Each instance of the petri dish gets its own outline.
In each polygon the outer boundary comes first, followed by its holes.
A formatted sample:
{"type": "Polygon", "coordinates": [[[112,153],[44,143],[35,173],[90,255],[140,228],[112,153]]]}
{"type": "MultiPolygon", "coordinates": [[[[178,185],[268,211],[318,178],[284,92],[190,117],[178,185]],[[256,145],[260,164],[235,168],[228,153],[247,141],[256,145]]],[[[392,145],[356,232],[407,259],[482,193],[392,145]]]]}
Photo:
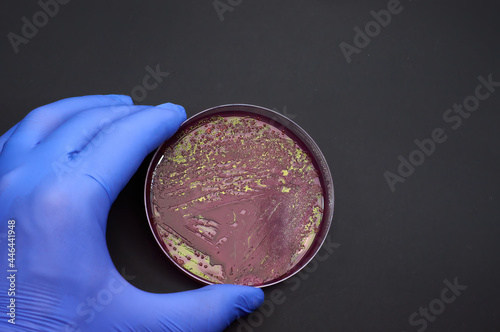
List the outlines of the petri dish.
{"type": "Polygon", "coordinates": [[[158,148],[150,164],[145,185],[145,207],[150,228],[158,244],[173,264],[190,277],[204,284],[235,284],[263,287],[272,285],[287,279],[305,267],[319,250],[327,235],[332,221],[334,204],[333,182],[327,162],[317,145],[305,131],[289,119],[279,113],[259,106],[239,104],[219,106],[200,112],[183,123],[177,133],[158,148]]]}

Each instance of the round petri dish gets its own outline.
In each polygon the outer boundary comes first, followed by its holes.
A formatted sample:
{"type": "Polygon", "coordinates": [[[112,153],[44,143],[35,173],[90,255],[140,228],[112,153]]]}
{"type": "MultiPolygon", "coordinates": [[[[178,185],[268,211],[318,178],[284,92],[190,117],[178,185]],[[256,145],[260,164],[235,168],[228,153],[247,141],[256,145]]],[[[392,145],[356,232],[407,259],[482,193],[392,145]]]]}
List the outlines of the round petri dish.
{"type": "Polygon", "coordinates": [[[272,285],[287,279],[302,269],[318,252],[328,233],[332,221],[334,204],[333,180],[325,158],[311,137],[295,123],[277,112],[259,106],[235,104],[214,107],[199,113],[184,122],[178,132],[159,147],[150,164],[145,185],[145,206],[150,227],[157,242],[169,259],[185,274],[205,284],[227,283],[263,287],[272,285]]]}

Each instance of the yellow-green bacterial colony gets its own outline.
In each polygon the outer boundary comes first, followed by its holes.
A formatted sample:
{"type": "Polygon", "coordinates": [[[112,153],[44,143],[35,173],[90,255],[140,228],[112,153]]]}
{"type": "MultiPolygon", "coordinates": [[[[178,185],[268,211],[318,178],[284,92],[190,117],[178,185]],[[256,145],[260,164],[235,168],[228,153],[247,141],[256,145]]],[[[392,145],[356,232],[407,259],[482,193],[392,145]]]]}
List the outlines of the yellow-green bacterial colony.
{"type": "Polygon", "coordinates": [[[156,166],[151,187],[154,224],[166,251],[178,265],[195,276],[211,283],[228,283],[258,286],[281,277],[289,271],[302,259],[313,242],[323,217],[324,199],[319,173],[307,152],[283,129],[266,120],[250,116],[213,116],[186,128],[173,140],[156,166]]]}

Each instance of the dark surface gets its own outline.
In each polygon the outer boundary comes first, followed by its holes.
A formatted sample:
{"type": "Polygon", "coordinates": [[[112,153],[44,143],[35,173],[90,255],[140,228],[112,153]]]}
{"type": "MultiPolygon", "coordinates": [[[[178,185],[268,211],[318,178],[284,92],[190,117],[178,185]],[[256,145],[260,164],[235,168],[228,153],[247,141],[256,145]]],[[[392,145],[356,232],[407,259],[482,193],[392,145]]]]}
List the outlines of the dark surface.
{"type": "MultiPolygon", "coordinates": [[[[144,79],[146,66],[159,67],[170,74],[142,103],[155,104],[171,101],[185,106],[189,115],[218,104],[249,103],[284,111],[309,133],[322,149],[332,169],[336,195],[336,209],[329,241],[340,244],[323,251],[323,259],[291,282],[264,290],[269,299],[272,292],[280,289],[286,298],[282,304],[268,305],[252,317],[250,325],[233,324],[228,331],[415,331],[424,325],[410,326],[409,315],[441,296],[445,279],[469,286],[426,327],[428,331],[500,331],[499,278],[499,150],[500,87],[455,131],[443,119],[443,112],[474,92],[479,74],[500,82],[499,12],[497,1],[402,1],[404,9],[348,64],[338,45],[343,41],[353,44],[354,26],[363,26],[371,20],[370,11],[386,8],[388,1],[243,1],[220,20],[211,1],[163,1],[72,1],[60,7],[59,13],[15,54],[7,38],[7,32],[21,33],[23,15],[31,18],[40,8],[35,1],[4,1],[1,5],[1,74],[2,89],[0,132],[4,132],[35,107],[66,97],[87,94],[128,93],[144,79]],[[428,138],[434,128],[443,128],[447,138],[404,183],[398,183],[392,193],[383,175],[385,171],[397,172],[399,154],[406,158],[416,147],[414,140],[428,138]]],[[[115,265],[136,286],[151,292],[175,292],[199,287],[164,258],[148,227],[143,204],[143,188],[148,158],[112,207],[108,228],[108,243],[115,265]]]]}

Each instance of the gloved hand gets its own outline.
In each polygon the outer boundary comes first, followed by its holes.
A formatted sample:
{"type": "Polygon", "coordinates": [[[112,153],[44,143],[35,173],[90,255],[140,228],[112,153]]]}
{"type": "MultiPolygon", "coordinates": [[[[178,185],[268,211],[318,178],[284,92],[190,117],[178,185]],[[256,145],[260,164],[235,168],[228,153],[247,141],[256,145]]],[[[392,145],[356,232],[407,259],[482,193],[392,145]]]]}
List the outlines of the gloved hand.
{"type": "Polygon", "coordinates": [[[0,331],[33,331],[219,331],[240,316],[256,309],[263,302],[263,292],[259,289],[244,286],[226,285],[209,286],[187,292],[171,294],[150,294],[135,288],[122,278],[112,263],[106,245],[105,236],[107,217],[111,204],[148,154],[176,131],[186,117],[184,108],[173,104],[166,104],[155,107],[134,105],[130,97],[115,95],[68,98],[36,109],[0,138],[0,233],[10,233],[9,238],[3,237],[0,244],[0,331]]]}

